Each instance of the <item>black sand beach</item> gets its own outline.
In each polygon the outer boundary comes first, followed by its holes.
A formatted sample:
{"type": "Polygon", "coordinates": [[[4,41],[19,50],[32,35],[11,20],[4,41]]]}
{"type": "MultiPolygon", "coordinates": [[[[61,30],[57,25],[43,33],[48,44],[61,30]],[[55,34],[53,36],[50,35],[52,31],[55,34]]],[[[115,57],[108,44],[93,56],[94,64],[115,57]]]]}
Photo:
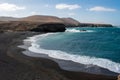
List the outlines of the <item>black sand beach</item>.
{"type": "Polygon", "coordinates": [[[23,44],[23,39],[24,39],[29,36],[32,36],[36,34],[40,34],[41,33],[25,32],[6,32],[4,33],[0,33],[0,80],[117,80],[117,76],[109,76],[93,74],[86,73],[82,72],[78,72],[68,71],[60,69],[60,68],[57,63],[49,59],[41,58],[35,58],[27,56],[22,53],[23,49],[16,47],[19,45],[23,44]]]}

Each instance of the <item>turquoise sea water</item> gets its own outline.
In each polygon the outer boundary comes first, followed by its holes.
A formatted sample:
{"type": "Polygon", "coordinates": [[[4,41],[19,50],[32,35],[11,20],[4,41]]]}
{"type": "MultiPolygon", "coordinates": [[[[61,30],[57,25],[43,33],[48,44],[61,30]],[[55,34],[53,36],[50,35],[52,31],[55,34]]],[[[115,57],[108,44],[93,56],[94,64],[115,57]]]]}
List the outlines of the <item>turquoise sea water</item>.
{"type": "Polygon", "coordinates": [[[33,43],[38,45],[37,46],[33,46],[29,48],[32,51],[40,53],[47,53],[50,57],[59,58],[57,59],[71,60],[75,62],[76,62],[84,64],[91,64],[99,66],[105,68],[109,69],[111,71],[115,72],[120,73],[120,28],[105,28],[101,27],[99,28],[69,28],[65,31],[67,32],[56,33],[40,36],[38,36],[36,41],[33,43]],[[86,31],[81,31],[84,30],[86,31]]]}

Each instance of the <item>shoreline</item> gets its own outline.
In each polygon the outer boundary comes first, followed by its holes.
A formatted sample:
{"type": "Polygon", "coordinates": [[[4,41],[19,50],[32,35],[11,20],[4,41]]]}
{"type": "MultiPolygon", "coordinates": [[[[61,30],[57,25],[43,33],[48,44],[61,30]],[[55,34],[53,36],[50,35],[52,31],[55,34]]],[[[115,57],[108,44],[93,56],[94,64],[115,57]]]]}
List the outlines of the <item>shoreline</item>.
{"type": "MultiPolygon", "coordinates": [[[[22,52],[24,53],[22,54],[24,54],[31,57],[45,58],[48,59],[55,61],[60,67],[61,69],[69,71],[82,72],[84,72],[92,74],[107,75],[115,76],[119,74],[120,73],[116,73],[105,68],[97,66],[98,65],[93,65],[91,64],[87,65],[80,63],[75,62],[70,60],[66,60],[53,57],[52,57],[48,54],[46,53],[48,52],[44,53],[38,53],[38,51],[35,47],[35,50],[34,48],[30,49],[31,50],[27,49],[30,48],[32,44],[34,45],[36,44],[33,44],[35,40],[39,37],[39,38],[43,38],[48,35],[51,35],[51,33],[43,33],[45,34],[35,35],[29,38],[28,36],[27,38],[23,40],[24,44],[19,46],[17,46],[26,50],[22,52]],[[33,52],[32,50],[33,49],[33,52]]],[[[42,50],[44,52],[42,48],[39,49],[42,50]]]]}
{"type": "Polygon", "coordinates": [[[32,36],[39,33],[25,32],[9,32],[7,33],[1,33],[0,36],[1,37],[0,42],[1,45],[0,50],[1,51],[0,56],[1,57],[0,60],[0,79],[3,80],[7,80],[7,78],[12,80],[16,80],[17,78],[21,80],[25,79],[28,80],[38,79],[39,80],[43,79],[46,80],[62,80],[60,79],[67,80],[81,80],[79,79],[86,80],[116,80],[117,78],[117,76],[110,76],[94,74],[91,74],[83,72],[67,71],[60,68],[58,64],[54,61],[49,59],[34,57],[30,57],[23,54],[22,51],[24,51],[24,49],[18,48],[19,45],[23,44],[23,39],[24,39],[29,36],[32,36]],[[5,77],[6,75],[7,73],[7,77],[5,77]]]}

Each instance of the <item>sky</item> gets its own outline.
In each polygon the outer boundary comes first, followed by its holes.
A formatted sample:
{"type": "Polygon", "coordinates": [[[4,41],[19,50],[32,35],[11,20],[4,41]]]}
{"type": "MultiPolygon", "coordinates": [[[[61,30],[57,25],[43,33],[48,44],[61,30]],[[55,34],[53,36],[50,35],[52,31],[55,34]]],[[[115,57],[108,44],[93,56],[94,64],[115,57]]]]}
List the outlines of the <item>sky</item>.
{"type": "Polygon", "coordinates": [[[32,15],[48,15],[60,17],[71,17],[81,22],[94,23],[106,23],[116,25],[120,25],[120,0],[0,0],[0,16],[5,16],[20,17],[24,17],[32,15]]]}

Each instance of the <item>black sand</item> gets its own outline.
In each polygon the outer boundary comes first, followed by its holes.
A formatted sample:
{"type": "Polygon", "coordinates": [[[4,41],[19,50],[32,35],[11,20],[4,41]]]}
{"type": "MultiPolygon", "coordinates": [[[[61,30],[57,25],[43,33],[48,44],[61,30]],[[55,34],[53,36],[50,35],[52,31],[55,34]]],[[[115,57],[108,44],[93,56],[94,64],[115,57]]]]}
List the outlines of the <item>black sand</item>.
{"type": "Polygon", "coordinates": [[[21,44],[22,44],[23,41],[22,40],[29,36],[31,36],[39,33],[25,32],[7,32],[5,33],[0,33],[0,80],[117,80],[117,76],[111,76],[99,75],[86,73],[80,72],[67,71],[60,69],[60,68],[57,63],[49,59],[40,58],[36,58],[25,56],[27,55],[22,54],[23,49],[16,47],[21,44]]]}

